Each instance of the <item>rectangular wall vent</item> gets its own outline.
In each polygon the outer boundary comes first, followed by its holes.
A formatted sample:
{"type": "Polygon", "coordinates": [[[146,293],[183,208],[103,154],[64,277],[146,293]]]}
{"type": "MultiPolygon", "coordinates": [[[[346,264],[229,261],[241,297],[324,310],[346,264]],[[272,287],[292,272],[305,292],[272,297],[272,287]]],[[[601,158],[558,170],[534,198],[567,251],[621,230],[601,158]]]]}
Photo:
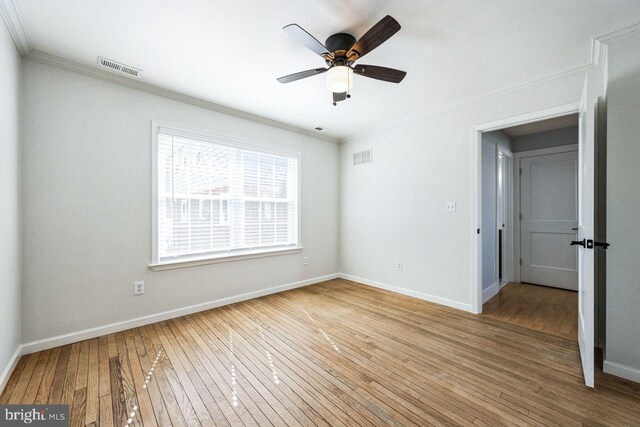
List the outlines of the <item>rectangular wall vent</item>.
{"type": "Polygon", "coordinates": [[[372,149],[369,149],[364,151],[353,153],[353,165],[356,166],[364,164],[367,164],[372,162],[372,149]]]}
{"type": "Polygon", "coordinates": [[[109,69],[109,70],[124,74],[131,77],[135,77],[139,78],[142,72],[142,70],[137,69],[133,67],[99,56],[98,59],[98,63],[101,67],[109,69]]]}

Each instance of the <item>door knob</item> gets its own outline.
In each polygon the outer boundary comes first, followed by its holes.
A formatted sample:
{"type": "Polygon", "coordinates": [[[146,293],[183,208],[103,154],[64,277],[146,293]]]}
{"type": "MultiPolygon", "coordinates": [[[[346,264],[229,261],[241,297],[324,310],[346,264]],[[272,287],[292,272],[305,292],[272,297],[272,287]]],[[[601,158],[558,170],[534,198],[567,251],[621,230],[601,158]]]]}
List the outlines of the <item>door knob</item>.
{"type": "Polygon", "coordinates": [[[576,231],[580,228],[577,227],[573,227],[575,228],[572,228],[572,230],[576,231]]]}
{"type": "Polygon", "coordinates": [[[607,249],[610,245],[610,244],[605,242],[601,242],[595,241],[594,244],[594,246],[598,246],[604,248],[602,249],[607,249]]]}
{"type": "Polygon", "coordinates": [[[586,248],[586,241],[587,240],[583,239],[580,241],[572,241],[570,245],[572,246],[577,245],[581,246],[586,248]]]}

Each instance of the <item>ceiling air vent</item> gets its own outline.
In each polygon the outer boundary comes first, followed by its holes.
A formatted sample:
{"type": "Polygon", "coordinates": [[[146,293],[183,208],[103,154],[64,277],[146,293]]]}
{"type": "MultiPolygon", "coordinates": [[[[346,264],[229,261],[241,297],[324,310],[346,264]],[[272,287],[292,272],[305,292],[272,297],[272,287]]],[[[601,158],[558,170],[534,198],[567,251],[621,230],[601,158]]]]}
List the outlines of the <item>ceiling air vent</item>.
{"type": "Polygon", "coordinates": [[[113,71],[127,75],[131,77],[140,77],[142,70],[137,69],[133,67],[99,56],[98,59],[98,63],[101,67],[109,69],[111,71],[113,71]]]}
{"type": "Polygon", "coordinates": [[[369,149],[364,151],[353,153],[353,165],[356,166],[364,164],[367,164],[372,162],[372,149],[369,149]]]}

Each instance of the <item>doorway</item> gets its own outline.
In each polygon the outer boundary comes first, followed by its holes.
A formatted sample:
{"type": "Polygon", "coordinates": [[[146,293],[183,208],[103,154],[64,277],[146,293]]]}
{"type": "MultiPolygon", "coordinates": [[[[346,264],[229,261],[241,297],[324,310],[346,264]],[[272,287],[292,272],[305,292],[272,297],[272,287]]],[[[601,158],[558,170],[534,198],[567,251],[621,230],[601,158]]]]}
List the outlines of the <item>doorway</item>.
{"type": "Polygon", "coordinates": [[[606,248],[608,243],[594,240],[596,228],[595,215],[597,206],[596,187],[597,178],[596,169],[597,162],[596,151],[599,133],[598,129],[605,121],[597,116],[603,91],[601,70],[595,69],[587,72],[584,79],[580,102],[557,107],[474,126],[471,130],[471,138],[473,154],[474,196],[474,217],[476,230],[473,249],[472,308],[475,313],[482,313],[483,299],[482,277],[483,273],[483,250],[482,219],[483,207],[481,153],[483,136],[488,132],[523,125],[535,124],[550,119],[555,119],[578,114],[578,240],[565,242],[577,248],[578,282],[577,303],[578,309],[578,341],[585,386],[594,387],[595,371],[595,338],[597,333],[595,318],[596,295],[595,248],[600,247],[606,248]]]}
{"type": "Polygon", "coordinates": [[[566,113],[558,116],[532,122],[498,128],[481,134],[481,202],[482,210],[481,251],[482,291],[480,312],[489,317],[574,340],[578,338],[578,256],[576,248],[569,245],[577,236],[578,190],[578,113],[566,113]]]}

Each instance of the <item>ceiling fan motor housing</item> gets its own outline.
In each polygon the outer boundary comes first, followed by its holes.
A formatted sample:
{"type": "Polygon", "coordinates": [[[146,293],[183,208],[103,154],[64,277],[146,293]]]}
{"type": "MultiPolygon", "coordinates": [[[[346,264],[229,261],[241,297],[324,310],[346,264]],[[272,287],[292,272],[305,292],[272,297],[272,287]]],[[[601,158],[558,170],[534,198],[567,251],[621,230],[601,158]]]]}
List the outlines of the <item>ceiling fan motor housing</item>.
{"type": "Polygon", "coordinates": [[[336,57],[345,56],[349,49],[354,45],[356,41],[355,37],[347,33],[337,33],[328,37],[325,43],[325,47],[331,52],[335,53],[336,57]]]}

